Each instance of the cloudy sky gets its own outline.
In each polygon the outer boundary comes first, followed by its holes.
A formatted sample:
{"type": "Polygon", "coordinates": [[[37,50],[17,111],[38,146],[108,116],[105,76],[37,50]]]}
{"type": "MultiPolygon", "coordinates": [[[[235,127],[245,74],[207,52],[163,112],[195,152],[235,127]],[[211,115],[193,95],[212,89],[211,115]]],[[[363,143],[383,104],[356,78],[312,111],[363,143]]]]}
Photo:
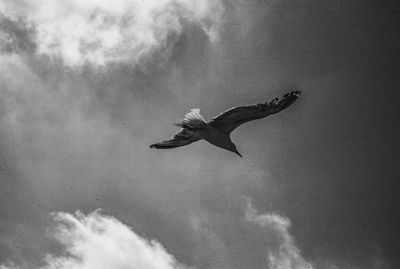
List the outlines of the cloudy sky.
{"type": "Polygon", "coordinates": [[[396,185],[400,172],[397,160],[399,141],[399,81],[398,70],[400,41],[396,21],[400,11],[393,1],[245,0],[93,0],[89,1],[71,0],[0,0],[0,269],[182,268],[361,269],[399,268],[399,203],[396,185]],[[192,108],[199,107],[207,120],[229,107],[260,102],[280,96],[291,89],[300,89],[303,93],[295,104],[279,114],[241,126],[231,136],[244,158],[201,141],[175,150],[149,150],[149,145],[174,134],[177,129],[173,124],[192,108]]]}

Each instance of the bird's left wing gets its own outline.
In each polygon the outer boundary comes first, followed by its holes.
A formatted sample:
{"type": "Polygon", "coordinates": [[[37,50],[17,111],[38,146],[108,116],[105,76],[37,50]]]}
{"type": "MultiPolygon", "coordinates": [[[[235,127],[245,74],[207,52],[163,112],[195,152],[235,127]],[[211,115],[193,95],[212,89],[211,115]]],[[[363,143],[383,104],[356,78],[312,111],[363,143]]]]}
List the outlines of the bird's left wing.
{"type": "Polygon", "coordinates": [[[173,136],[170,140],[166,140],[155,144],[150,145],[150,148],[165,149],[178,147],[187,145],[196,141],[200,140],[201,138],[196,132],[183,128],[182,130],[173,136]]]}
{"type": "Polygon", "coordinates": [[[297,99],[301,92],[299,91],[293,91],[286,94],[280,99],[276,98],[268,102],[252,105],[238,107],[232,108],[213,118],[209,123],[215,127],[220,129],[229,134],[231,132],[236,128],[242,124],[250,121],[263,118],[269,115],[274,114],[286,108],[292,104],[297,99]]]}

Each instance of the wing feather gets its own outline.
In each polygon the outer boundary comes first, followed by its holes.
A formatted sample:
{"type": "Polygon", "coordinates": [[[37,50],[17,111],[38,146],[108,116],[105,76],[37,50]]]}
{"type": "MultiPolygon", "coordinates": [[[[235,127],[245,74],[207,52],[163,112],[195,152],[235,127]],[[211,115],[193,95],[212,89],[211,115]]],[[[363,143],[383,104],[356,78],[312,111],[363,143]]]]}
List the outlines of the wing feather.
{"type": "Polygon", "coordinates": [[[197,128],[202,128],[204,127],[206,123],[204,119],[200,113],[200,109],[197,108],[193,109],[185,115],[184,119],[183,119],[179,121],[181,122],[174,124],[183,128],[190,128],[194,129],[197,128]]]}
{"type": "Polygon", "coordinates": [[[179,147],[184,146],[199,140],[201,139],[199,135],[195,132],[184,128],[181,131],[176,134],[169,140],[165,140],[155,144],[150,145],[150,148],[165,149],[179,147]]]}
{"type": "Polygon", "coordinates": [[[299,91],[293,91],[286,94],[280,99],[276,98],[268,102],[245,106],[237,107],[232,108],[218,115],[211,120],[210,123],[211,124],[227,133],[229,133],[242,124],[250,121],[263,118],[269,115],[274,114],[286,108],[296,101],[301,92],[299,91]]]}

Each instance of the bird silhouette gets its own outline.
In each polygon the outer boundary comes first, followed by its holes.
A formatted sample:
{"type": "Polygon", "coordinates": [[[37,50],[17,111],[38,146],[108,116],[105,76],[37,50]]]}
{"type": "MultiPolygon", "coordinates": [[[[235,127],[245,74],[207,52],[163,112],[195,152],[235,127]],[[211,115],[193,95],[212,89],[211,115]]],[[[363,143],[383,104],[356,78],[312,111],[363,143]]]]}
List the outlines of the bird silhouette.
{"type": "Polygon", "coordinates": [[[238,151],[235,144],[231,140],[230,135],[232,131],[242,124],[250,121],[263,118],[281,111],[293,104],[301,93],[300,91],[293,91],[286,94],[280,99],[276,98],[266,102],[253,105],[234,107],[218,115],[208,122],[206,122],[200,113],[200,109],[191,109],[180,122],[176,123],[175,125],[183,128],[169,140],[162,141],[158,143],[150,145],[150,148],[165,149],[173,148],[187,145],[196,141],[203,139],[216,146],[235,153],[241,157],[243,156],[238,151]]]}

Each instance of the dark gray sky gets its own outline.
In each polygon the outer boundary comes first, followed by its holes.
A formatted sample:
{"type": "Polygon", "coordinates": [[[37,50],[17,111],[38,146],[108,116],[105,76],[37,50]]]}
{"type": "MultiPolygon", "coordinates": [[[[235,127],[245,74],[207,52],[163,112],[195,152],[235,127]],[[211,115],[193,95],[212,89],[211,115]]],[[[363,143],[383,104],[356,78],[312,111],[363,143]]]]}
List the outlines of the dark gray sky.
{"type": "Polygon", "coordinates": [[[397,163],[399,128],[399,93],[398,64],[400,60],[397,20],[400,10],[394,1],[189,1],[116,1],[111,6],[106,0],[83,4],[78,1],[41,1],[34,7],[27,1],[0,0],[0,222],[0,268],[54,268],[58,262],[62,268],[174,268],[168,257],[181,265],[196,268],[262,268],[285,269],[322,268],[399,268],[400,262],[398,252],[399,202],[397,191],[400,169],[397,163]],[[155,151],[148,148],[149,144],[173,135],[177,128],[172,125],[192,108],[199,107],[207,120],[229,107],[260,102],[280,96],[292,89],[300,89],[303,93],[294,105],[279,114],[243,125],[231,135],[244,159],[202,141],[175,150],[155,151]],[[162,245],[141,245],[148,239],[154,239],[162,245]],[[147,256],[140,251],[148,250],[152,254],[147,256]],[[84,215],[72,215],[79,209],[84,215]],[[54,227],[65,229],[54,233],[54,227]],[[167,256],[156,256],[158,250],[167,256]],[[90,213],[99,208],[102,213],[90,213]]]}

